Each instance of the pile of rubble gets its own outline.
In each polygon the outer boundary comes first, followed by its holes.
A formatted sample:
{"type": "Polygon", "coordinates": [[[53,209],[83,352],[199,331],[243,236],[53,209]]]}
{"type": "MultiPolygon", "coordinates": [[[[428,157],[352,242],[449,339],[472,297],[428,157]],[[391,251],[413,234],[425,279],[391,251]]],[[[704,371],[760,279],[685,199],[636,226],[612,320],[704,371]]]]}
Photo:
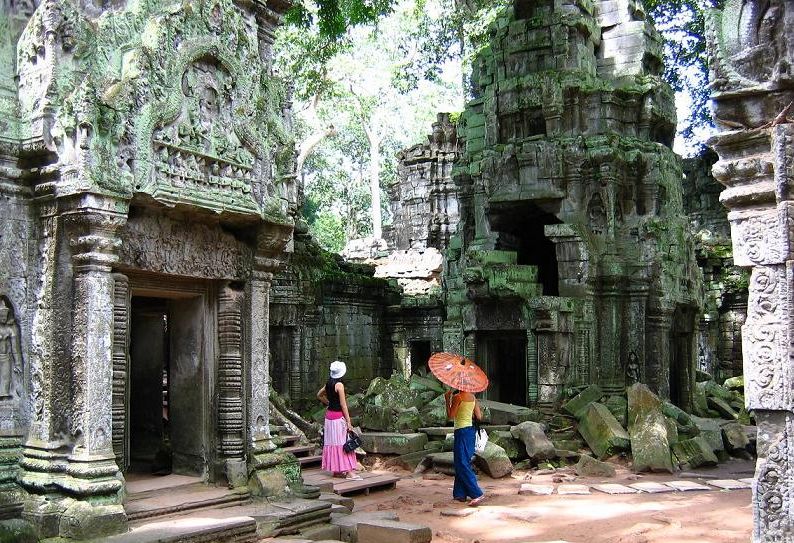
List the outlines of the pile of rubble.
{"type": "MultiPolygon", "coordinates": [[[[494,478],[506,476],[515,468],[526,469],[535,466],[558,466],[576,463],[577,475],[614,476],[614,465],[604,461],[614,457],[627,457],[634,472],[687,469],[714,465],[732,456],[747,458],[755,454],[755,429],[744,407],[742,377],[733,378],[720,385],[705,374],[699,374],[692,415],[652,393],[645,384],[634,384],[622,395],[605,395],[596,384],[574,391],[557,413],[550,416],[532,408],[482,400],[484,424],[489,433],[488,446],[475,460],[479,468],[494,478]]],[[[396,374],[389,379],[375,378],[364,393],[349,395],[348,403],[353,423],[362,429],[362,448],[365,452],[392,456],[386,462],[418,471],[434,470],[443,473],[454,473],[452,458],[452,430],[446,418],[442,384],[431,375],[414,375],[408,380],[396,374]]],[[[312,417],[319,423],[325,415],[320,408],[312,417]]]]}

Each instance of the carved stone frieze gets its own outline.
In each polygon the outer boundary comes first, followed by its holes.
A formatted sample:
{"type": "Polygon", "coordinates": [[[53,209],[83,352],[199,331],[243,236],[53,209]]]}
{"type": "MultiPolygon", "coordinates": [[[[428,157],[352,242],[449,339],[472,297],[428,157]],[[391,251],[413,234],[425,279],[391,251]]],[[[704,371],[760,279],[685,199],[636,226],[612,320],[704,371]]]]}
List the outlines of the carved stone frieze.
{"type": "Polygon", "coordinates": [[[243,458],[245,451],[245,445],[243,437],[244,427],[243,358],[243,316],[244,292],[230,283],[224,283],[219,290],[218,308],[219,365],[218,370],[218,428],[220,435],[220,453],[227,458],[243,458]]]}
{"type": "Polygon", "coordinates": [[[146,213],[131,217],[121,234],[120,265],[125,268],[210,279],[240,279],[246,277],[249,272],[253,256],[251,248],[230,234],[204,224],[146,213]]]}

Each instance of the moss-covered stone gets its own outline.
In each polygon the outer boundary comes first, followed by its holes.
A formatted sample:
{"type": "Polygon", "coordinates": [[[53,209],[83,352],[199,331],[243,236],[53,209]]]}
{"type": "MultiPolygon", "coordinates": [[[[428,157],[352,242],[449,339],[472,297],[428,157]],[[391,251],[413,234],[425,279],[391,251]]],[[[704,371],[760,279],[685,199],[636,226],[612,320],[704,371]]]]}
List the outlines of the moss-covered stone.
{"type": "Polygon", "coordinates": [[[584,412],[579,423],[578,430],[594,454],[599,458],[604,458],[619,452],[628,450],[631,445],[630,438],[628,434],[604,405],[599,403],[591,403],[584,412]]]}
{"type": "Polygon", "coordinates": [[[572,398],[563,405],[563,409],[578,419],[583,415],[589,405],[594,402],[598,402],[602,397],[603,393],[599,386],[594,384],[587,387],[578,394],[572,398]]]}
{"type": "Polygon", "coordinates": [[[704,466],[714,466],[718,464],[718,459],[711,447],[702,436],[698,436],[684,441],[680,441],[673,446],[673,451],[680,464],[685,464],[691,468],[696,468],[704,466]]]}
{"type": "Polygon", "coordinates": [[[668,424],[662,408],[662,401],[643,384],[632,384],[627,390],[628,404],[628,431],[631,439],[632,467],[635,472],[652,471],[662,471],[673,472],[673,465],[670,450],[670,444],[668,424]]]}

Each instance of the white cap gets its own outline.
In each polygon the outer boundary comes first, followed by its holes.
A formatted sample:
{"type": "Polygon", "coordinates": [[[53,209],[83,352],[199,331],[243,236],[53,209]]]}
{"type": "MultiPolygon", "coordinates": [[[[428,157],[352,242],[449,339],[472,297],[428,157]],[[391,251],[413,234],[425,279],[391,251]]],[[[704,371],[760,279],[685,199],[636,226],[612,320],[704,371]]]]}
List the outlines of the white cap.
{"type": "Polygon", "coordinates": [[[330,376],[332,379],[336,379],[340,378],[344,376],[346,372],[346,363],[339,361],[335,361],[330,364],[330,376]]]}

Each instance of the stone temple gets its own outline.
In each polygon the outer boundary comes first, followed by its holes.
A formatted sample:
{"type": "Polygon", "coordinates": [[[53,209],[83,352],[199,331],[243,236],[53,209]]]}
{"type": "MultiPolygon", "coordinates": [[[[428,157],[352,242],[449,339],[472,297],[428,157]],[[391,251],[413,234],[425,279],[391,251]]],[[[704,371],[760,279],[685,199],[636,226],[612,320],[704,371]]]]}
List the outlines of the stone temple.
{"type": "Polygon", "coordinates": [[[745,370],[749,404],[759,423],[759,476],[755,484],[755,541],[792,541],[790,360],[789,135],[791,7],[782,0],[732,0],[709,21],[717,122],[725,131],[711,142],[717,155],[683,164],[671,149],[676,123],[672,90],[663,80],[662,41],[637,0],[517,0],[491,26],[489,43],[474,62],[474,97],[457,123],[441,113],[426,141],[400,153],[398,181],[388,189],[393,223],[384,229],[385,240],[347,253],[347,260],[321,250],[299,217],[288,87],[271,70],[273,33],[290,4],[285,0],[28,0],[0,0],[0,522],[22,517],[43,537],[92,538],[126,528],[124,500],[129,481],[158,461],[165,470],[262,496],[313,494],[302,482],[298,462],[271,439],[271,418],[284,419],[270,400],[272,390],[298,404],[311,402],[333,358],[348,361],[350,387],[361,390],[375,377],[420,371],[432,352],[445,350],[473,356],[492,376],[486,399],[554,411],[567,389],[593,383],[611,395],[639,381],[686,410],[692,407],[697,368],[727,378],[745,370]],[[728,188],[720,198],[731,210],[729,227],[710,170],[728,188]],[[731,263],[730,228],[736,265],[753,270],[750,278],[731,263]]]}
{"type": "MultiPolygon", "coordinates": [[[[279,0],[170,2],[149,0],[104,2],[3,0],[0,15],[0,210],[2,221],[0,280],[0,483],[3,487],[0,516],[24,515],[43,536],[87,537],[124,528],[123,473],[133,472],[139,459],[157,455],[168,435],[173,471],[271,492],[269,471],[281,469],[269,432],[268,382],[269,298],[273,276],[291,239],[297,203],[287,88],[270,73],[273,32],[288,4],[279,0]]],[[[283,468],[282,482],[300,484],[300,476],[283,468]]]]}

